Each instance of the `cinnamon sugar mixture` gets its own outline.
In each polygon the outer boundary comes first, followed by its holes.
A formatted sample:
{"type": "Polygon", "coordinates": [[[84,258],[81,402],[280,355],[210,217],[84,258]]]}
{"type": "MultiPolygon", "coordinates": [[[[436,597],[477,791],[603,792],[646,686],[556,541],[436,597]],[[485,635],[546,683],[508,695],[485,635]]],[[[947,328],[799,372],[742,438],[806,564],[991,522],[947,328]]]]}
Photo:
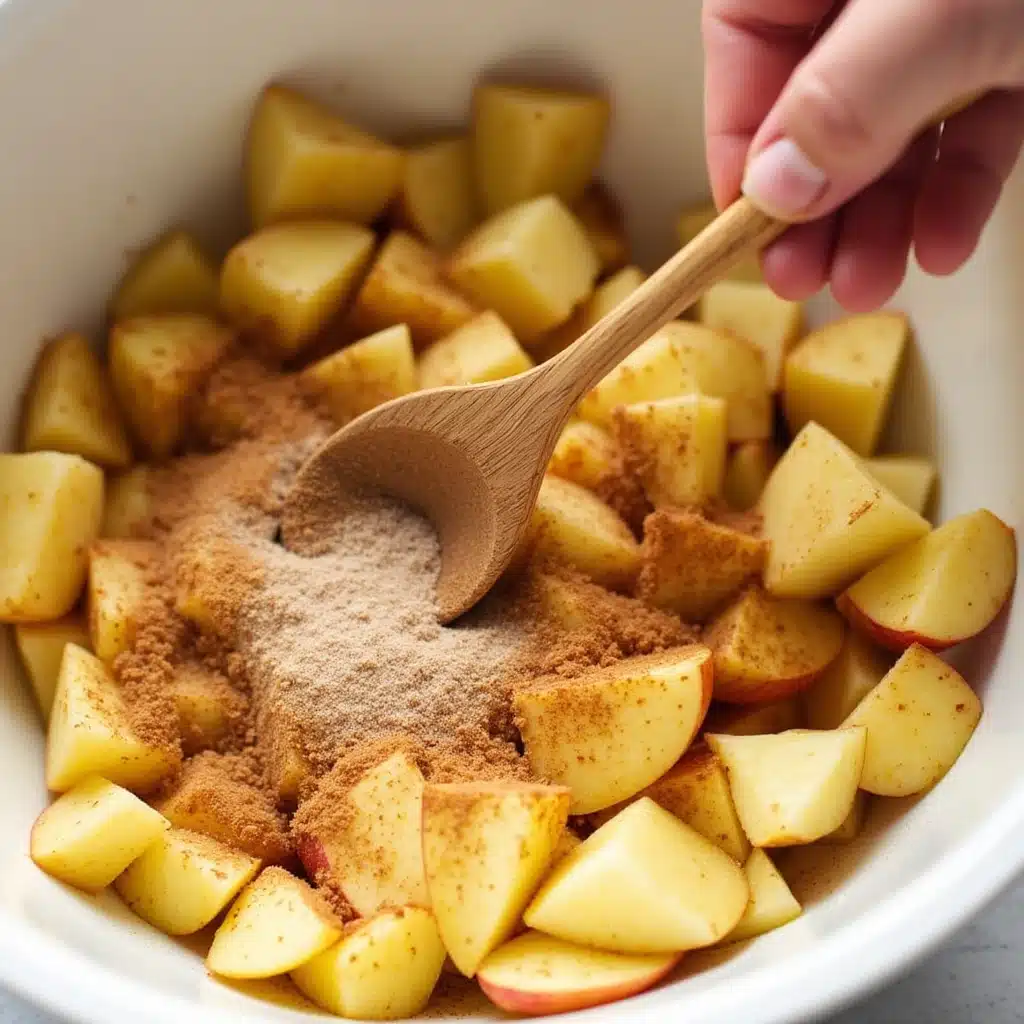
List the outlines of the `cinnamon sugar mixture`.
{"type": "Polygon", "coordinates": [[[572,678],[588,668],[685,642],[694,635],[679,619],[593,586],[564,569],[554,570],[590,612],[586,622],[569,631],[548,621],[532,575],[495,593],[455,627],[436,623],[435,588],[440,562],[438,540],[430,524],[398,503],[376,498],[349,512],[310,557],[284,548],[277,539],[283,497],[303,460],[334,427],[292,374],[268,369],[244,354],[224,361],[194,402],[191,453],[149,472],[150,518],[137,529],[149,595],[135,621],[133,649],[115,662],[135,729],[152,743],[192,755],[156,799],[172,822],[251,849],[261,834],[270,837],[276,862],[288,860],[290,839],[277,820],[278,809],[300,805],[300,818],[333,805],[346,768],[399,748],[408,750],[429,778],[441,780],[529,777],[512,718],[510,692],[517,683],[545,674],[572,678]],[[215,736],[206,739],[181,728],[176,696],[186,674],[191,685],[205,672],[215,693],[230,689],[215,736]]]}

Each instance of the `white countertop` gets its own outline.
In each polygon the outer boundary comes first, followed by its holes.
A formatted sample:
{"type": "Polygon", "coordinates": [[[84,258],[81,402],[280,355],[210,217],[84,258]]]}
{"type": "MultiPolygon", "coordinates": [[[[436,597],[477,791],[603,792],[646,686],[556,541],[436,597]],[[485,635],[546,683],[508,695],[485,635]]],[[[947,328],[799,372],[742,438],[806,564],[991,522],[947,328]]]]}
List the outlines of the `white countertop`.
{"type": "MultiPolygon", "coordinates": [[[[1000,898],[977,921],[954,936],[952,940],[902,980],[831,1020],[831,1024],[932,1024],[938,1020],[946,1024],[1013,1024],[1024,1021],[1024,972],[1020,971],[1024,946],[1024,883],[1000,898]]],[[[16,998],[0,993],[0,1024],[60,1024],[55,1018],[41,1013],[16,998]]]]}

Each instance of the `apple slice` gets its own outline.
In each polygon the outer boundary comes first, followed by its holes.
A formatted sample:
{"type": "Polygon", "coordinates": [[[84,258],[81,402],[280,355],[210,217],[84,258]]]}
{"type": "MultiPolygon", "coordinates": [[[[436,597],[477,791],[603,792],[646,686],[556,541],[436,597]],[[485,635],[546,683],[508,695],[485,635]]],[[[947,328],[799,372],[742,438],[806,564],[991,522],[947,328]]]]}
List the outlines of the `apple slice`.
{"type": "Polygon", "coordinates": [[[74,643],[87,650],[89,646],[88,630],[83,616],[77,612],[59,619],[43,623],[22,623],[14,625],[14,635],[20,659],[31,684],[44,723],[48,723],[52,708],[64,649],[68,643],[74,643]]]}
{"type": "Polygon", "coordinates": [[[157,544],[135,540],[107,540],[94,542],[89,549],[89,569],[86,596],[91,647],[98,658],[111,666],[119,655],[131,649],[134,644],[138,621],[144,613],[150,591],[149,577],[160,555],[157,544]]]}
{"type": "Polygon", "coordinates": [[[472,978],[482,961],[510,935],[549,865],[566,825],[570,800],[569,790],[562,787],[508,783],[470,783],[426,786],[423,797],[423,856],[430,899],[444,943],[459,971],[472,978]]]}
{"type": "Polygon", "coordinates": [[[627,659],[571,680],[550,677],[518,691],[512,698],[530,766],[536,775],[572,789],[571,814],[595,812],[634,795],[665,773],[684,753],[702,723],[712,696],[711,652],[703,645],[690,645],[647,656],[627,659]]]}
{"type": "Polygon", "coordinates": [[[98,776],[90,776],[63,795],[40,814],[31,830],[30,853],[33,861],[47,873],[85,891],[96,892],[109,884],[169,827],[169,823],[157,812],[127,790],[98,776]]]}
{"type": "Polygon", "coordinates": [[[806,723],[810,729],[824,730],[838,728],[859,703],[881,680],[893,665],[893,658],[882,651],[856,630],[847,630],[840,653],[811,688],[802,695],[806,723]]]}
{"type": "Polygon", "coordinates": [[[866,730],[852,726],[832,731],[793,730],[775,735],[751,736],[706,735],[707,743],[725,764],[737,812],[750,841],[757,847],[778,847],[810,843],[836,830],[851,811],[865,761],[866,730]]]}
{"type": "Polygon", "coordinates": [[[477,977],[483,991],[498,1007],[508,1012],[536,1016],[573,1011],[620,1000],[648,989],[664,978],[680,960],[680,954],[626,955],[590,949],[531,931],[514,939],[493,953],[482,965],[477,977]]]}
{"type": "Polygon", "coordinates": [[[811,599],[833,596],[892,553],[929,532],[931,524],[874,481],[853,451],[822,427],[813,422],[804,427],[773,470],[758,504],[763,520],[763,535],[771,544],[764,576],[766,590],[777,596],[811,599]]]}
{"type": "MultiPolygon", "coordinates": [[[[341,797],[329,775],[314,797],[302,806],[293,824],[299,855],[308,874],[320,885],[335,885],[359,914],[367,917],[386,905],[430,905],[423,864],[421,819],[424,781],[418,766],[405,752],[399,752],[366,770],[341,797]]],[[[343,759],[332,773],[344,778],[348,768],[343,759]]]]}
{"type": "Polygon", "coordinates": [[[309,885],[280,867],[268,867],[243,890],[218,928],[206,958],[206,966],[211,972],[230,978],[266,978],[291,971],[331,946],[342,936],[342,925],[328,905],[309,885]]]}
{"type": "Polygon", "coordinates": [[[737,736],[762,735],[775,734],[802,727],[805,723],[799,696],[762,704],[742,705],[713,704],[704,723],[704,731],[708,733],[720,733],[737,736]]]}
{"type": "Polygon", "coordinates": [[[744,866],[744,870],[750,889],[750,901],[739,923],[726,939],[728,943],[746,940],[779,928],[800,916],[802,908],[791,892],[786,882],[766,853],[760,849],[753,849],[744,866]]]}
{"type": "MultiPolygon", "coordinates": [[[[701,742],[690,747],[678,764],[640,794],[650,798],[742,864],[749,854],[750,846],[736,812],[725,770],[720,760],[701,742]]],[[[588,821],[597,827],[611,820],[625,805],[616,806],[588,817],[588,821]]]]}
{"type": "Polygon", "coordinates": [[[1016,579],[1017,559],[1015,532],[991,512],[984,509],[954,518],[874,568],[841,595],[837,605],[853,624],[890,649],[903,650],[916,643],[938,652],[976,635],[990,624],[1008,600],[1016,579]]]}
{"type": "Polygon", "coordinates": [[[774,467],[778,462],[779,454],[773,441],[750,441],[736,445],[728,457],[723,484],[723,496],[730,506],[737,511],[746,511],[754,507],[761,495],[774,467]]]}
{"type": "Polygon", "coordinates": [[[46,784],[51,791],[63,792],[90,775],[98,774],[137,793],[148,793],[171,774],[180,762],[180,751],[150,744],[137,734],[128,717],[119,686],[107,667],[95,656],[73,643],[67,643],[64,649],[48,731],[46,755],[46,784]]]}
{"type": "Polygon", "coordinates": [[[841,618],[830,608],[810,602],[775,598],[768,595],[758,586],[750,586],[711,622],[704,634],[704,640],[714,651],[714,695],[716,700],[740,704],[779,700],[805,690],[840,653],[844,630],[841,618]]]}
{"type": "Polygon", "coordinates": [[[894,797],[908,796],[930,789],[949,771],[968,743],[982,714],[981,702],[963,678],[951,667],[924,647],[915,644],[907,650],[883,679],[860,703],[843,723],[845,727],[863,727],[868,735],[861,787],[871,794],[894,797]]]}
{"type": "Polygon", "coordinates": [[[934,463],[926,458],[909,455],[877,456],[864,461],[864,466],[874,479],[887,488],[909,507],[918,513],[924,515],[935,487],[938,473],[934,463]]]}
{"type": "Polygon", "coordinates": [[[127,905],[141,918],[168,935],[190,935],[208,925],[256,875],[260,868],[260,861],[201,834],[178,829],[169,829],[115,880],[115,889],[127,905]]]}
{"type": "Polygon", "coordinates": [[[424,1009],[441,974],[446,954],[434,917],[429,911],[415,906],[384,909],[372,917],[358,921],[347,930],[340,941],[292,971],[290,976],[301,992],[324,1010],[345,1018],[360,1020],[400,1020],[417,1015],[424,1009]]]}
{"type": "Polygon", "coordinates": [[[649,798],[643,796],[594,833],[552,871],[524,914],[525,925],[567,941],[621,953],[672,953],[712,945],[733,930],[743,913],[750,893],[742,869],[731,857],[649,798]]]}

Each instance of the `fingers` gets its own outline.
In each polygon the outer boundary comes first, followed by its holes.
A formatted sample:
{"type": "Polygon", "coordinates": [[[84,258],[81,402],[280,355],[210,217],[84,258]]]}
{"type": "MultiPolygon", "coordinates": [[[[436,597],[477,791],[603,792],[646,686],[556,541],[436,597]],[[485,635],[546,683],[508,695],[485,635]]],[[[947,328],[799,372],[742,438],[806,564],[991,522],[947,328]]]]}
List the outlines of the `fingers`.
{"type": "Polygon", "coordinates": [[[750,143],[795,68],[809,51],[812,31],[833,5],[833,0],[706,0],[703,19],[704,38],[707,156],[714,197],[720,209],[737,198],[750,143]]]}
{"type": "Polygon", "coordinates": [[[841,227],[831,269],[832,296],[849,312],[866,312],[880,307],[897,291],[905,277],[913,238],[915,205],[923,182],[935,159],[939,133],[933,129],[923,134],[889,172],[854,198],[840,213],[841,227]]]}
{"type": "Polygon", "coordinates": [[[804,301],[819,291],[829,280],[838,224],[838,215],[832,215],[809,223],[793,225],[777,242],[767,248],[762,257],[762,268],[765,281],[780,297],[792,301],[804,301]]]}
{"type": "Polygon", "coordinates": [[[964,94],[996,83],[1020,71],[1024,61],[1024,3],[1014,0],[851,0],[807,57],[799,65],[753,141],[742,189],[755,203],[786,220],[807,220],[831,212],[885,173],[935,111],[964,94]]]}
{"type": "Polygon", "coordinates": [[[1016,162],[1024,139],[1024,91],[993,92],[949,121],[944,128],[937,160],[925,179],[916,210],[914,233],[916,259],[923,269],[932,274],[945,275],[953,273],[973,254],[983,229],[1016,162]]]}

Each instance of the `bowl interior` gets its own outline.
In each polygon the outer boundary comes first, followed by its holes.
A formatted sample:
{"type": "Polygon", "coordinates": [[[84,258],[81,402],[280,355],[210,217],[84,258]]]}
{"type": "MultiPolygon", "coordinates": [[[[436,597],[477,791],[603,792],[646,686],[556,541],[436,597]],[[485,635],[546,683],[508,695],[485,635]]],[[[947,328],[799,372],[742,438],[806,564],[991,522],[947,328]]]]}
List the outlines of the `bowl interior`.
{"type": "MultiPolygon", "coordinates": [[[[270,77],[304,85],[367,125],[402,140],[464,123],[471,83],[481,73],[605,85],[615,101],[615,128],[604,172],[626,204],[640,262],[650,265],[671,252],[675,211],[706,196],[701,135],[701,57],[697,0],[593,0],[585,5],[532,0],[487,5],[465,0],[412,4],[404,0],[231,0],[141,4],[128,0],[8,0],[0,3],[0,121],[5,127],[4,161],[0,162],[0,289],[6,369],[0,384],[0,416],[11,437],[21,391],[41,338],[63,327],[102,328],[104,300],[134,250],[172,222],[190,225],[221,249],[242,229],[239,177],[242,133],[255,94],[270,77]]],[[[1015,770],[1024,722],[1024,639],[1019,610],[1010,610],[983,639],[955,656],[983,694],[987,710],[975,738],[954,770],[935,792],[914,804],[892,804],[851,849],[833,848],[793,870],[814,905],[802,919],[696,975],[713,957],[691,956],[677,982],[638,999],[590,1013],[608,1020],[630,1020],[682,1010],[693,1024],[737,1013],[750,1024],[799,1018],[848,998],[922,952],[1004,884],[1024,861],[1024,781],[1015,770]]],[[[117,1021],[131,1014],[153,1020],[299,1019],[274,984],[260,988],[279,1001],[249,1002],[243,990],[213,981],[182,947],[134,919],[110,897],[94,900],[71,892],[35,870],[26,856],[29,826],[43,804],[42,733],[4,631],[0,653],[0,763],[7,780],[0,808],[0,979],[80,1019],[117,1021]]],[[[1015,395],[1024,374],[1024,294],[1017,277],[1023,258],[1024,174],[1014,178],[978,255],[964,272],[945,282],[912,275],[895,304],[911,313],[918,337],[892,420],[890,443],[908,451],[934,453],[942,467],[941,516],[986,506],[1019,527],[1024,506],[1023,413],[1015,395]]],[[[487,1015],[486,1005],[469,1001],[454,1012],[487,1015]]],[[[822,298],[813,315],[834,313],[822,298]]]]}

